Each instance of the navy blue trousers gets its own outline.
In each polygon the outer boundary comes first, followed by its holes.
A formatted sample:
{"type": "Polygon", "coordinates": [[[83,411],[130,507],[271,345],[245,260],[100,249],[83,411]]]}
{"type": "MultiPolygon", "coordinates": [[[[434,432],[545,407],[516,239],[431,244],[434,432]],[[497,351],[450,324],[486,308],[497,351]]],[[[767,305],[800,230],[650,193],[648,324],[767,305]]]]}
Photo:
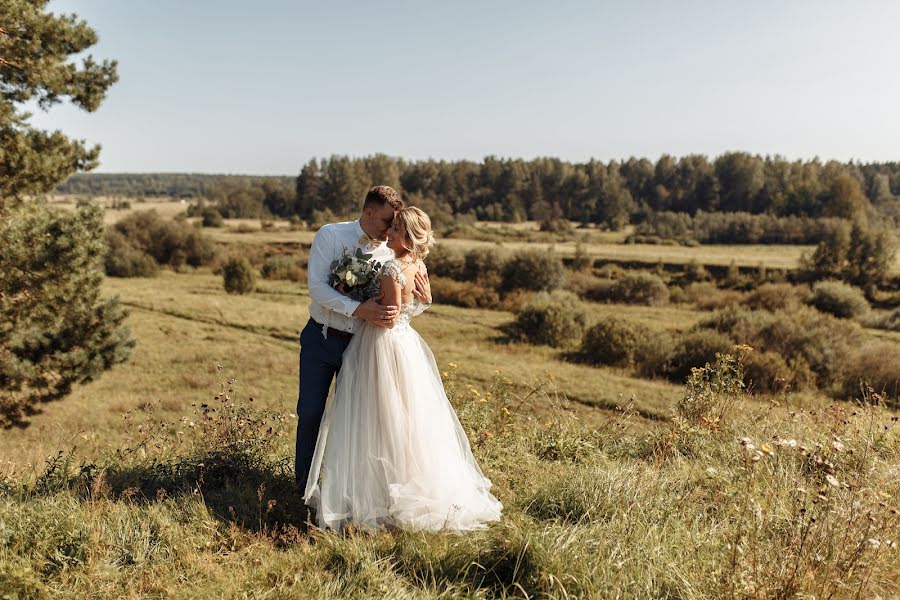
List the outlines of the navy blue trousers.
{"type": "Polygon", "coordinates": [[[305,490],[307,480],[317,440],[325,405],[331,384],[341,367],[343,354],[349,344],[348,340],[329,335],[327,339],[323,337],[321,327],[317,326],[310,320],[300,334],[299,383],[299,392],[297,408],[298,422],[296,442],[295,477],[301,493],[305,490]]]}

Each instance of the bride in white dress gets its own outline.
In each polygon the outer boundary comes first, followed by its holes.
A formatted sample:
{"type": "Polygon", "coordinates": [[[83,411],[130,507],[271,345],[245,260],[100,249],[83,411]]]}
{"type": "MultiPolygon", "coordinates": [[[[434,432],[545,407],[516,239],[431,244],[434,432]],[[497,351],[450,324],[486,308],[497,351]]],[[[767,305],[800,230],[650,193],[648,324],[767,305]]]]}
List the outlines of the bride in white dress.
{"type": "Polygon", "coordinates": [[[381,280],[384,304],[400,305],[400,314],[392,329],[363,323],[346,350],[333,394],[326,406],[303,500],[315,509],[320,527],[338,529],[351,523],[358,527],[464,531],[485,528],[485,522],[499,519],[503,505],[490,493],[491,483],[482,473],[472,453],[466,434],[445,394],[436,362],[427,344],[411,326],[411,319],[427,308],[412,295],[415,274],[426,269],[422,261],[433,241],[429,217],[415,206],[399,210],[388,236],[388,245],[396,255],[384,265],[381,280]]]}

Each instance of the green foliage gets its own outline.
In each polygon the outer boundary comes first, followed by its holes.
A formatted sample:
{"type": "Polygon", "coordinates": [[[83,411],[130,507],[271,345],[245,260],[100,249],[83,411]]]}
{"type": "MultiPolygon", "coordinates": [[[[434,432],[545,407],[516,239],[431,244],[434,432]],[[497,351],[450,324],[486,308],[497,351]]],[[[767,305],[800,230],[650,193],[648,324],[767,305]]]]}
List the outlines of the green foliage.
{"type": "Polygon", "coordinates": [[[716,363],[716,355],[727,353],[734,344],[729,337],[716,331],[708,330],[701,330],[688,333],[678,340],[667,358],[665,373],[672,381],[683,382],[691,375],[693,369],[716,363]]]}
{"type": "Polygon", "coordinates": [[[75,384],[91,380],[116,363],[126,360],[134,343],[123,323],[126,315],[117,299],[100,299],[104,250],[101,210],[82,206],[75,215],[56,214],[42,205],[21,206],[22,196],[44,193],[75,171],[90,169],[98,163],[99,147],[88,148],[57,131],[50,133],[29,126],[30,115],[20,109],[28,101],[45,110],[66,100],[89,112],[97,109],[107,90],[117,79],[115,62],[96,63],[89,55],[78,65],[71,59],[97,43],[96,33],[74,15],[56,15],[45,12],[47,1],[8,0],[0,4],[0,211],[0,428],[25,423],[26,417],[39,413],[39,404],[64,397],[75,384]]]}
{"type": "Polygon", "coordinates": [[[622,319],[614,318],[608,318],[594,325],[585,334],[581,349],[581,353],[585,359],[592,363],[611,365],[628,365],[643,361],[651,351],[651,347],[658,342],[657,338],[665,335],[654,332],[643,325],[622,319]]]}
{"type": "Polygon", "coordinates": [[[26,102],[36,102],[39,107],[47,109],[67,99],[80,108],[91,113],[98,108],[107,90],[117,79],[115,60],[97,64],[91,55],[84,59],[80,67],[70,60],[96,43],[97,37],[93,30],[73,15],[57,15],[44,12],[47,1],[7,0],[0,5],[0,56],[2,60],[0,71],[0,149],[0,208],[11,199],[52,190],[55,185],[76,171],[87,170],[96,166],[100,147],[86,148],[82,142],[71,140],[58,131],[48,132],[35,129],[28,124],[29,115],[18,108],[26,102]]]}
{"type": "Polygon", "coordinates": [[[210,206],[203,208],[201,213],[202,223],[203,227],[222,227],[224,223],[224,218],[217,208],[210,206]]]}
{"type": "Polygon", "coordinates": [[[539,291],[550,291],[561,287],[565,279],[565,269],[559,256],[551,252],[536,250],[527,250],[515,254],[509,258],[503,268],[502,279],[502,289],[506,291],[516,289],[539,291]]]}
{"type": "Polygon", "coordinates": [[[106,229],[106,238],[105,271],[107,275],[114,277],[152,277],[157,275],[159,270],[158,264],[152,256],[132,245],[122,233],[114,229],[106,229]]]}
{"type": "Polygon", "coordinates": [[[445,277],[437,276],[428,276],[432,289],[432,294],[435,302],[470,308],[499,308],[501,303],[500,297],[496,290],[490,287],[467,281],[459,281],[445,277]]]}
{"type": "Polygon", "coordinates": [[[572,347],[580,344],[587,325],[588,314],[576,296],[567,291],[557,290],[551,293],[543,292],[539,294],[519,311],[513,326],[514,336],[534,344],[541,344],[559,348],[572,347]]]}
{"type": "Polygon", "coordinates": [[[104,250],[102,211],[95,207],[82,208],[74,214],[53,212],[40,204],[18,207],[0,216],[0,427],[24,423],[26,417],[37,414],[41,403],[59,399],[67,395],[75,384],[93,380],[114,364],[126,361],[134,345],[124,321],[127,314],[117,299],[102,299],[100,295],[104,250]]]}
{"type": "Polygon", "coordinates": [[[263,279],[272,280],[285,280],[299,282],[306,280],[306,271],[303,266],[307,262],[297,256],[289,255],[273,255],[267,257],[261,269],[261,275],[263,279]]]}
{"type": "Polygon", "coordinates": [[[230,257],[223,266],[223,281],[224,289],[230,294],[246,294],[254,291],[256,283],[256,275],[255,271],[250,263],[244,256],[239,257],[230,257]]]}
{"type": "Polygon", "coordinates": [[[851,225],[845,222],[830,232],[816,248],[812,256],[803,260],[803,268],[807,275],[814,279],[837,278],[863,288],[869,295],[878,286],[882,285],[888,277],[897,248],[896,232],[883,225],[870,225],[864,219],[858,218],[851,225]]]}
{"type": "Polygon", "coordinates": [[[864,316],[869,310],[869,304],[861,290],[840,281],[822,281],[814,284],[808,303],[820,311],[828,313],[840,318],[856,318],[864,316]]]}
{"type": "Polygon", "coordinates": [[[617,302],[632,304],[639,304],[651,306],[660,306],[669,303],[669,290],[661,278],[654,274],[643,272],[629,272],[615,282],[609,291],[611,299],[617,302]]]}
{"type": "Polygon", "coordinates": [[[141,252],[152,257],[159,264],[178,268],[186,264],[193,267],[210,264],[215,257],[215,249],[212,243],[204,234],[185,222],[173,221],[162,218],[154,209],[135,212],[118,221],[113,227],[114,231],[121,235],[133,249],[129,252],[141,252]]]}

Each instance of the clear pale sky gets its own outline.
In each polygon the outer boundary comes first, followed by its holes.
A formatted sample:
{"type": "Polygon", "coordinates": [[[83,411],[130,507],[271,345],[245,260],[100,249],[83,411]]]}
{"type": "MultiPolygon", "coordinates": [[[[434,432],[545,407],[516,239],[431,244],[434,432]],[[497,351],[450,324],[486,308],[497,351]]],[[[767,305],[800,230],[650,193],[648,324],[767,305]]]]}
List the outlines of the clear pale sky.
{"type": "Polygon", "coordinates": [[[409,159],[481,160],[485,155],[528,158],[553,155],[570,161],[700,153],[712,156],[731,150],[805,158],[874,161],[900,160],[900,2],[886,1],[610,2],[340,2],[168,0],[53,0],[49,10],[80,15],[99,33],[100,43],[89,51],[97,58],[117,58],[120,78],[96,113],[88,114],[64,105],[34,116],[32,123],[103,145],[100,172],[197,172],[295,175],[307,159],[338,154],[360,156],[379,152],[409,159]]]}

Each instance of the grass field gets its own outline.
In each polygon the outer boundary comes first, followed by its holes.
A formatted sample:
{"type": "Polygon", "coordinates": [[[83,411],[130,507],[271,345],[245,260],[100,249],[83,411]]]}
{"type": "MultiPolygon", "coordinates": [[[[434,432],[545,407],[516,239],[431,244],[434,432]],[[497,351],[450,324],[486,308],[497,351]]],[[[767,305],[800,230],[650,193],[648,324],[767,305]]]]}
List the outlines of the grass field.
{"type": "MultiPolygon", "coordinates": [[[[133,357],[34,417],[29,427],[2,432],[0,448],[0,598],[240,597],[245,598],[900,598],[900,476],[900,441],[894,413],[834,401],[816,393],[751,397],[736,389],[727,363],[698,373],[688,387],[664,381],[639,379],[626,369],[593,367],[564,360],[559,350],[506,341],[503,329],[514,316],[507,312],[434,305],[413,323],[434,351],[448,390],[480,463],[504,506],[504,518],[486,530],[465,535],[400,532],[328,534],[309,527],[292,474],[299,331],[306,322],[309,298],[303,284],[262,280],[252,295],[226,295],[220,277],[202,269],[144,279],[106,279],[104,293],[118,295],[131,311],[128,322],[137,341],[133,357]],[[194,411],[203,402],[220,410],[209,422],[194,411]],[[226,378],[235,378],[234,391],[220,397],[226,378]]],[[[656,330],[685,331],[705,315],[688,305],[655,307],[589,303],[592,321],[618,315],[656,330]]],[[[206,230],[224,243],[308,243],[311,233],[281,230],[238,233],[206,230]]],[[[606,239],[589,247],[641,251],[606,239]]],[[[652,246],[656,253],[709,249],[652,246]]],[[[896,332],[877,332],[883,339],[900,343],[896,332]]],[[[771,252],[775,250],[735,247],[731,251],[771,252]]],[[[448,244],[480,244],[464,240],[446,240],[448,244]]],[[[133,203],[131,211],[155,206],[133,203]]]]}

